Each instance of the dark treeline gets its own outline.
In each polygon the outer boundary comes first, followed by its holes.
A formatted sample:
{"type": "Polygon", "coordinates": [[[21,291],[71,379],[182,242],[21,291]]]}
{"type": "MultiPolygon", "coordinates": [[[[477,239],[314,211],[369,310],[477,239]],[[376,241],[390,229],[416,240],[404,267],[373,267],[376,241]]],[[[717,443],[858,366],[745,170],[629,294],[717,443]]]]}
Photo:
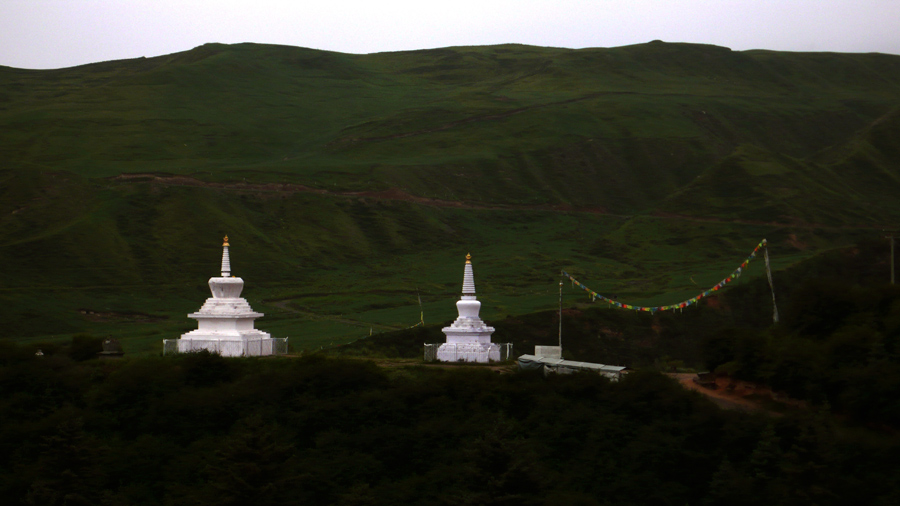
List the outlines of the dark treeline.
{"type": "Polygon", "coordinates": [[[593,375],[550,377],[520,371],[501,375],[485,368],[430,368],[380,369],[368,361],[329,358],[227,359],[207,354],[108,361],[74,359],[70,350],[35,358],[33,349],[4,345],[0,349],[0,496],[5,504],[221,504],[511,504],[623,505],[632,504],[852,504],[894,505],[900,495],[900,442],[896,436],[837,426],[826,412],[813,410],[779,418],[723,411],[704,398],[653,371],[636,371],[617,384],[593,375]]]}
{"type": "Polygon", "coordinates": [[[889,284],[889,248],[885,240],[831,252],[779,274],[774,284],[779,298],[780,324],[761,329],[746,322],[760,319],[759,309],[767,307],[762,301],[770,298],[767,284],[761,280],[743,289],[728,293],[725,299],[735,317],[735,326],[719,328],[705,335],[700,344],[704,365],[711,370],[725,371],[736,377],[766,384],[791,395],[832,409],[860,423],[900,426],[900,287],[889,284]]]}

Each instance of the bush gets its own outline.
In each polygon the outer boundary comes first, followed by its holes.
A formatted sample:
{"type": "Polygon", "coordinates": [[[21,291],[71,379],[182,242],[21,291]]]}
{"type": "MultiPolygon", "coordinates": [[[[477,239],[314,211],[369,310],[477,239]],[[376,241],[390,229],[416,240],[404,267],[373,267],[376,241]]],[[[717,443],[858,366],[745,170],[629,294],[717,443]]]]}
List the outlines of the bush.
{"type": "Polygon", "coordinates": [[[238,374],[237,363],[232,359],[225,358],[218,354],[212,353],[207,350],[203,350],[198,352],[188,353],[183,358],[184,371],[186,383],[193,386],[210,386],[233,381],[238,374]]]}
{"type": "Polygon", "coordinates": [[[99,353],[103,350],[102,345],[103,339],[84,333],[73,336],[71,344],[69,348],[68,354],[74,361],[83,361],[97,358],[99,353]]]}

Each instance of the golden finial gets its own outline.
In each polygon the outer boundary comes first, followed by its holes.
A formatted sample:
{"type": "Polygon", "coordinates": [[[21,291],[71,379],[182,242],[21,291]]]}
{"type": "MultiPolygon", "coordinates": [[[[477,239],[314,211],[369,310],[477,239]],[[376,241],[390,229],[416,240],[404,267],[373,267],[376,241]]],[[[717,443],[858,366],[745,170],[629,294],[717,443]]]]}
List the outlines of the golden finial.
{"type": "Polygon", "coordinates": [[[227,234],[224,238],[223,248],[224,247],[230,246],[228,241],[228,237],[227,234]]]}
{"type": "Polygon", "coordinates": [[[471,264],[471,255],[468,253],[467,252],[466,258],[466,262],[467,264],[471,264]]]}

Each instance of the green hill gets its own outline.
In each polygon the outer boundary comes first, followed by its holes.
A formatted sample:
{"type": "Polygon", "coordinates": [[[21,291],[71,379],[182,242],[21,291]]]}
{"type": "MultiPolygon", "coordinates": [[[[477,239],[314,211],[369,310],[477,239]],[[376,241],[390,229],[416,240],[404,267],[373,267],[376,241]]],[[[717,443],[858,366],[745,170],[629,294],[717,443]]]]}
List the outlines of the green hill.
{"type": "Polygon", "coordinates": [[[493,319],[554,307],[558,269],[563,267],[593,286],[638,301],[672,301],[718,281],[764,236],[769,240],[777,268],[857,239],[876,236],[900,217],[895,197],[900,187],[900,55],[734,51],[722,47],[656,42],[628,47],[574,50],[511,45],[352,55],[281,46],[210,44],[172,55],[42,71],[0,68],[0,316],[7,323],[0,337],[27,340],[64,339],[80,331],[123,337],[132,351],[158,351],[160,341],[192,328],[185,316],[206,298],[205,278],[217,273],[220,237],[230,234],[235,272],[247,281],[246,298],[267,315],[258,326],[307,350],[418,322],[417,290],[430,323],[451,319],[465,252],[473,252],[484,318],[493,319]]]}

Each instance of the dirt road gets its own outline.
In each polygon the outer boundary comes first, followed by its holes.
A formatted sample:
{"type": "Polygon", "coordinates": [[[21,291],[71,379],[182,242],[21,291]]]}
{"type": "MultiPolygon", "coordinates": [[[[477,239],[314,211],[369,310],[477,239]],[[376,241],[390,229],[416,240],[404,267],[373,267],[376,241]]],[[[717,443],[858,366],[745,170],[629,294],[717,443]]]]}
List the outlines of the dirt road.
{"type": "Polygon", "coordinates": [[[781,406],[788,408],[798,408],[803,409],[807,407],[805,402],[790,398],[783,394],[773,392],[770,388],[749,382],[723,377],[716,379],[716,389],[703,386],[693,381],[698,376],[693,373],[669,373],[667,375],[677,380],[684,388],[698,392],[704,395],[724,409],[728,409],[749,412],[764,412],[774,416],[781,416],[782,412],[771,408],[781,406]]]}

